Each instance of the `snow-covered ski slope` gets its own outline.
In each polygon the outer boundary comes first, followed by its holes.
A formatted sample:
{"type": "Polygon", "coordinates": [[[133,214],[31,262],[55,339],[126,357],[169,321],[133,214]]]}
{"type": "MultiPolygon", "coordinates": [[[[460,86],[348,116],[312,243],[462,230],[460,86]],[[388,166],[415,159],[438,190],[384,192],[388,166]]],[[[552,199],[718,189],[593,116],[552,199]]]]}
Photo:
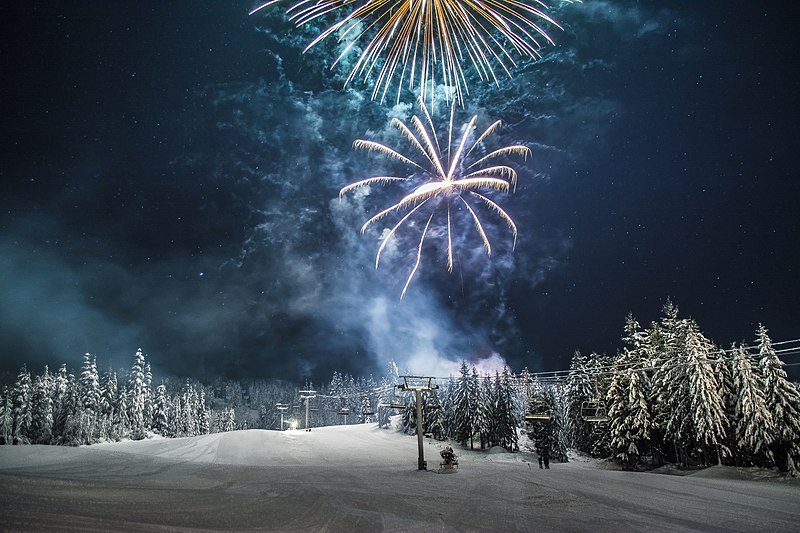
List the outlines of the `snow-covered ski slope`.
{"type": "Polygon", "coordinates": [[[252,430],[178,439],[137,441],[77,448],[38,446],[0,446],[0,530],[172,530],[176,529],[302,531],[800,531],[800,483],[728,479],[723,469],[711,476],[678,476],[597,469],[593,462],[554,463],[549,470],[540,470],[531,455],[459,451],[460,470],[454,475],[437,475],[440,443],[426,442],[425,452],[431,471],[417,471],[417,439],[366,425],[283,432],[252,430]]]}

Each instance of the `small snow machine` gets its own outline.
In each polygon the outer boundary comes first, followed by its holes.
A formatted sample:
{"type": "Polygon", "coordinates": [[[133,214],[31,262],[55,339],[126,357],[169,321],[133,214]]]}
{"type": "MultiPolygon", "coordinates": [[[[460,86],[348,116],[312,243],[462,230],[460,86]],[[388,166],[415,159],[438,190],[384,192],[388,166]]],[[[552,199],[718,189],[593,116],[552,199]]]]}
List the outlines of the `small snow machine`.
{"type": "Polygon", "coordinates": [[[454,473],[458,467],[458,460],[456,456],[452,447],[448,445],[444,449],[439,452],[442,458],[440,465],[439,473],[454,473]]]}

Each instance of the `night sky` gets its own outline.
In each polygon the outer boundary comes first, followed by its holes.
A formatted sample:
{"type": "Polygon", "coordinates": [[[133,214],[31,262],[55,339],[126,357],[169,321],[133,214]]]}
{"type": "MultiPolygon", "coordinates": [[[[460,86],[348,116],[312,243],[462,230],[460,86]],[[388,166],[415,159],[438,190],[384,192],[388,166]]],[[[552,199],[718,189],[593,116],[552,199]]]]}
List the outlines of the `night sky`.
{"type": "MultiPolygon", "coordinates": [[[[516,370],[565,369],[574,350],[616,353],[625,315],[631,310],[644,325],[655,319],[668,296],[719,345],[751,339],[762,321],[775,341],[800,337],[800,217],[799,78],[795,2],[586,0],[583,4],[553,4],[552,14],[565,26],[539,63],[524,61],[497,87],[475,79],[458,120],[505,121],[495,147],[524,142],[534,156],[514,163],[521,175],[516,194],[495,196],[518,223],[520,234],[515,251],[501,222],[487,223],[495,251],[488,260],[473,229],[458,233],[456,269],[448,275],[440,245],[432,244],[405,300],[398,299],[413,260],[419,227],[413,224],[374,270],[380,228],[361,236],[360,224],[399,195],[385,186],[339,200],[337,192],[347,183],[394,169],[388,159],[352,149],[353,140],[366,137],[409,151],[388,125],[392,116],[405,120],[418,111],[409,92],[399,106],[370,100],[370,85],[342,86],[348,70],[330,68],[337,46],[329,41],[303,55],[315,28],[294,29],[277,6],[248,18],[249,2],[28,2],[0,8],[2,20],[2,151],[0,171],[0,370],[80,363],[83,352],[96,353],[100,366],[127,367],[140,346],[158,373],[209,379],[218,376],[328,379],[334,369],[355,374],[380,373],[390,358],[412,371],[442,375],[456,359],[506,361],[516,370]]],[[[446,122],[446,103],[434,110],[434,121],[446,122]]]]}

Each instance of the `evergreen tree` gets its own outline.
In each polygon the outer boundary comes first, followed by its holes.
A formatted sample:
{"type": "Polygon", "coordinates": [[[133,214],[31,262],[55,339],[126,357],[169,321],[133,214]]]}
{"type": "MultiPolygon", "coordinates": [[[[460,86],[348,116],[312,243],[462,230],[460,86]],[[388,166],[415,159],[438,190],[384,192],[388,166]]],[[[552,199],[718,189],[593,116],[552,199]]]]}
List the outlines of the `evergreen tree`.
{"type": "Polygon", "coordinates": [[[442,419],[445,438],[450,438],[455,439],[455,414],[453,402],[453,396],[456,385],[455,378],[450,376],[446,384],[440,392],[439,396],[441,403],[442,419]]]}
{"type": "Polygon", "coordinates": [[[152,427],[153,405],[153,396],[151,387],[152,383],[152,375],[150,365],[149,363],[145,363],[144,372],[144,383],[143,394],[144,398],[143,401],[144,405],[143,414],[145,430],[150,430],[152,427]]]}
{"type": "Polygon", "coordinates": [[[196,413],[195,417],[197,422],[197,431],[199,435],[204,435],[210,433],[210,426],[209,417],[205,401],[205,391],[201,388],[195,396],[196,400],[196,413]]]}
{"type": "Polygon", "coordinates": [[[181,409],[183,416],[183,420],[184,424],[182,429],[182,433],[187,436],[196,436],[198,433],[198,426],[196,404],[196,391],[193,385],[186,381],[181,398],[181,409]]]}
{"type": "Polygon", "coordinates": [[[729,352],[733,355],[729,358],[726,351],[721,349],[717,351],[715,366],[717,369],[718,378],[721,388],[720,392],[723,399],[725,412],[725,416],[728,421],[726,436],[724,442],[726,448],[732,452],[731,457],[737,461],[737,466],[740,458],[738,454],[732,453],[737,449],[735,433],[736,409],[737,398],[734,392],[734,361],[733,356],[736,352],[736,345],[732,344],[729,352]]]}
{"type": "Polygon", "coordinates": [[[442,406],[439,398],[438,389],[435,389],[425,394],[423,408],[424,428],[425,434],[431,435],[435,440],[446,440],[444,424],[444,416],[442,406]]]}
{"type": "Polygon", "coordinates": [[[405,403],[405,407],[401,414],[401,427],[404,433],[411,435],[415,435],[416,433],[417,422],[416,399],[414,394],[408,394],[405,403]]]}
{"type": "Polygon", "coordinates": [[[495,426],[494,430],[495,440],[494,444],[501,446],[509,451],[518,451],[518,437],[516,429],[517,423],[517,416],[515,408],[514,392],[508,367],[504,365],[502,374],[495,377],[497,385],[495,389],[495,410],[494,414],[495,426]]]}
{"type": "Polygon", "coordinates": [[[5,386],[3,390],[2,398],[0,398],[0,438],[2,438],[3,443],[9,443],[13,432],[13,404],[11,391],[5,386]]]}
{"type": "Polygon", "coordinates": [[[788,471],[795,475],[798,471],[798,460],[800,460],[800,391],[788,381],[786,373],[782,368],[783,364],[778,357],[773,347],[766,328],[759,323],[756,341],[759,347],[759,367],[764,380],[764,390],[767,410],[773,419],[774,427],[774,440],[771,446],[777,464],[781,470],[788,471]]]}
{"type": "Polygon", "coordinates": [[[708,465],[711,452],[715,452],[717,464],[721,464],[722,455],[730,453],[724,446],[727,421],[725,416],[724,399],[720,393],[721,387],[712,362],[712,354],[715,350],[712,344],[700,331],[694,320],[687,320],[685,339],[686,361],[686,370],[689,376],[690,408],[694,430],[694,438],[703,455],[704,462],[708,465]]]}
{"type": "Polygon", "coordinates": [[[22,442],[28,442],[32,414],[30,405],[32,384],[30,374],[24,364],[17,377],[12,394],[12,438],[22,442]]]}
{"type": "MultiPolygon", "coordinates": [[[[592,397],[594,384],[588,369],[588,359],[576,351],[571,360],[566,390],[567,402],[567,412],[564,422],[564,428],[568,441],[568,446],[588,453],[591,448],[590,440],[591,426],[582,419],[582,405],[592,397]]],[[[529,400],[535,395],[528,393],[529,400]]]]}
{"type": "Polygon", "coordinates": [[[495,409],[495,392],[492,385],[492,381],[489,375],[485,375],[482,380],[478,380],[477,372],[473,367],[473,375],[472,379],[478,383],[475,388],[477,393],[474,398],[474,433],[478,434],[480,442],[480,449],[493,446],[495,442],[495,423],[494,415],[495,409]]]}
{"type": "Polygon", "coordinates": [[[94,442],[96,437],[100,406],[101,389],[100,388],[99,377],[96,365],[96,360],[88,352],[84,356],[84,360],[81,373],[79,380],[79,400],[81,405],[83,416],[80,424],[82,435],[81,441],[88,443],[94,442]]]}
{"type": "Polygon", "coordinates": [[[221,431],[225,432],[236,431],[236,421],[235,412],[233,408],[227,408],[222,411],[222,415],[220,427],[221,431]]]}
{"type": "Polygon", "coordinates": [[[472,438],[475,431],[475,406],[474,402],[478,392],[475,390],[477,383],[473,381],[465,361],[462,361],[460,369],[460,375],[457,381],[453,394],[454,433],[457,441],[466,447],[468,440],[472,448],[472,438]]]}
{"type": "Polygon", "coordinates": [[[170,408],[168,404],[168,399],[165,386],[162,382],[156,389],[153,410],[153,431],[158,434],[164,436],[172,436],[169,431],[168,414],[170,408]]]}
{"type": "Polygon", "coordinates": [[[69,377],[66,366],[63,363],[53,378],[52,397],[54,422],[52,432],[54,441],[59,443],[64,431],[64,427],[67,419],[71,413],[69,411],[68,397],[69,377]]]}
{"type": "Polygon", "coordinates": [[[101,386],[100,405],[99,410],[105,434],[103,438],[117,440],[118,434],[117,429],[114,424],[116,417],[116,409],[118,402],[118,386],[116,373],[110,369],[104,375],[101,386]]]}
{"type": "Polygon", "coordinates": [[[651,419],[646,395],[643,384],[646,379],[642,370],[624,366],[617,369],[607,396],[609,420],[610,446],[616,458],[620,460],[626,468],[633,469],[640,460],[641,455],[645,454],[650,440],[651,419]]]}
{"type": "Polygon", "coordinates": [[[53,419],[52,386],[51,377],[48,369],[45,365],[44,373],[35,379],[33,387],[33,392],[31,400],[32,406],[32,413],[30,433],[30,439],[33,444],[49,444],[52,439],[53,419]]]}
{"type": "Polygon", "coordinates": [[[114,427],[115,427],[116,438],[121,439],[130,437],[131,427],[129,414],[128,401],[129,395],[125,383],[118,383],[117,405],[115,411],[114,427]]]}
{"type": "Polygon", "coordinates": [[[144,438],[146,430],[144,418],[146,397],[145,386],[145,358],[141,349],[137,349],[133,365],[130,373],[128,387],[128,413],[131,438],[136,440],[144,438]]]}
{"type": "Polygon", "coordinates": [[[359,412],[359,422],[363,424],[369,422],[370,420],[374,420],[374,416],[367,413],[373,413],[372,402],[369,396],[365,395],[362,395],[361,400],[359,412]]]}
{"type": "Polygon", "coordinates": [[[760,377],[753,369],[750,358],[742,345],[734,351],[733,370],[733,394],[736,398],[734,434],[737,447],[740,453],[749,455],[751,461],[756,460],[759,455],[771,461],[772,454],[768,447],[774,440],[774,427],[772,417],[767,407],[764,395],[764,385],[760,377]]]}
{"type": "Polygon", "coordinates": [[[653,376],[652,394],[654,432],[658,435],[661,442],[671,444],[675,454],[675,461],[685,463],[695,435],[693,423],[695,419],[692,409],[692,392],[690,380],[691,365],[686,347],[687,329],[690,322],[678,319],[678,310],[669,299],[661,311],[663,315],[660,322],[653,324],[650,336],[653,341],[654,357],[657,366],[653,376]]]}

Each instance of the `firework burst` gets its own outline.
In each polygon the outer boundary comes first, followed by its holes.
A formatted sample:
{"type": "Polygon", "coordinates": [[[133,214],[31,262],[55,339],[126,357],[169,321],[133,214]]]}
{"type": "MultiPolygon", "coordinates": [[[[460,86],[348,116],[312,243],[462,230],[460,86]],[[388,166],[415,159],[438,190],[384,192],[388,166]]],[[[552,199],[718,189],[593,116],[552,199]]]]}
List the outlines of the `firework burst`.
{"type": "MultiPolygon", "coordinates": [[[[468,91],[464,67],[471,64],[481,79],[499,84],[496,70],[511,76],[510,68],[517,65],[512,53],[518,57],[538,59],[545,44],[554,44],[543,24],[561,28],[545,11],[548,7],[540,0],[298,0],[287,9],[288,17],[298,26],[320,19],[331,13],[338,14],[348,12],[341,19],[325,29],[306,47],[306,51],[331,35],[337,35],[338,42],[346,42],[343,50],[331,67],[335,66],[360,42],[361,52],[346,81],[346,86],[356,78],[375,79],[371,98],[383,101],[394,79],[399,78],[397,93],[398,102],[404,81],[412,91],[418,83],[422,97],[438,83],[454,87],[458,99],[463,102],[464,93],[468,91]]],[[[259,5],[249,13],[254,13],[283,0],[270,0],[259,5]]]]}
{"type": "Polygon", "coordinates": [[[362,235],[372,225],[392,214],[406,212],[383,236],[376,255],[375,266],[379,266],[381,255],[387,244],[401,227],[414,216],[428,216],[417,247],[415,262],[401,294],[402,300],[419,267],[424,242],[436,214],[446,216],[446,243],[448,272],[453,270],[453,212],[456,207],[465,206],[488,255],[491,255],[491,244],[476,210],[476,205],[482,205],[497,214],[513,233],[514,245],[517,237],[517,226],[507,212],[485,194],[492,191],[511,192],[516,188],[517,172],[509,166],[492,164],[495,158],[511,155],[527,156],[530,152],[526,146],[512,145],[494,150],[478,158],[472,157],[474,151],[502,124],[499,120],[493,123],[476,138],[474,134],[477,115],[464,125],[459,139],[453,136],[455,101],[451,107],[447,139],[438,137],[424,100],[420,96],[419,103],[425,120],[413,115],[410,127],[398,119],[392,119],[392,123],[409,142],[414,149],[415,160],[383,144],[367,140],[355,140],[354,148],[378,152],[408,165],[414,169],[408,177],[388,176],[371,177],[349,184],[340,190],[340,198],[349,192],[368,185],[385,185],[400,182],[411,182],[415,188],[396,203],[372,216],[361,228],[362,235]]]}

